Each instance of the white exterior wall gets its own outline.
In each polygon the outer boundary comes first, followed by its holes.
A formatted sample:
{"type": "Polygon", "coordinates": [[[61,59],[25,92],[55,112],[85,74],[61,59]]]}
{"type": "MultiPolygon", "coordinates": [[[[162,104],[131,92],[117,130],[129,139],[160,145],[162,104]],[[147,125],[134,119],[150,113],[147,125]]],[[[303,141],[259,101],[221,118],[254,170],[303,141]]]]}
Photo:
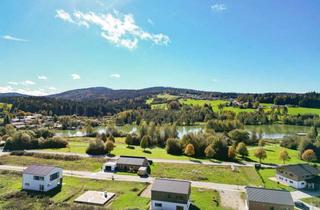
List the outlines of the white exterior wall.
{"type": "Polygon", "coordinates": [[[152,200],[151,203],[151,209],[154,210],[176,210],[177,205],[178,206],[182,206],[183,208],[183,210],[188,210],[190,205],[190,202],[189,202],[186,204],[174,203],[170,202],[160,201],[152,200]],[[162,207],[157,207],[156,208],[155,203],[161,203],[162,205],[162,207]]]}
{"type": "Polygon", "coordinates": [[[40,191],[40,185],[43,185],[44,187],[44,192],[48,191],[56,187],[60,184],[60,180],[62,177],[63,170],[59,168],[55,168],[57,169],[53,169],[48,175],[44,177],[44,180],[34,180],[34,175],[30,174],[23,174],[23,180],[22,187],[25,191],[26,190],[40,191]],[[57,172],[59,172],[59,176],[57,179],[50,181],[50,175],[51,175],[57,172]]]}
{"type": "Polygon", "coordinates": [[[292,180],[278,174],[276,174],[276,178],[279,182],[295,188],[298,189],[302,189],[306,187],[307,185],[306,181],[298,181],[292,180]]]}

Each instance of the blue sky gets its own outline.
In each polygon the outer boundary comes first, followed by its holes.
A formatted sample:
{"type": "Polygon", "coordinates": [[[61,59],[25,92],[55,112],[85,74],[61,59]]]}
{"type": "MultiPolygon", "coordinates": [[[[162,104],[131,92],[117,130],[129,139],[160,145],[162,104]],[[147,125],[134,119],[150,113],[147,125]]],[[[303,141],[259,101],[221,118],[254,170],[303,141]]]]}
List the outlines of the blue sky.
{"type": "Polygon", "coordinates": [[[170,1],[156,0],[67,0],[48,1],[38,0],[1,0],[0,5],[0,92],[19,92],[37,95],[43,95],[78,88],[101,86],[117,89],[128,88],[141,88],[155,86],[167,86],[215,91],[236,92],[277,92],[281,91],[294,92],[320,91],[320,1],[316,0],[303,1],[299,0],[243,0],[239,1],[229,0],[174,0],[170,1]]]}

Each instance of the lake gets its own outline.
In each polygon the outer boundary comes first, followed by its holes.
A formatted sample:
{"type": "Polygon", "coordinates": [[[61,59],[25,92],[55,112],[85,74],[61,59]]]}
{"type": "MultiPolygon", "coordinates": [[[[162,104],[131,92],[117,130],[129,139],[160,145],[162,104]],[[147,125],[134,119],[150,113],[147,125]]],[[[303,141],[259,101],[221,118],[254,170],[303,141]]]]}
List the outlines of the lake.
{"type": "MultiPolygon", "coordinates": [[[[263,138],[268,139],[280,139],[288,135],[293,135],[299,133],[307,133],[310,129],[310,127],[303,126],[287,125],[281,125],[275,124],[273,125],[256,125],[252,126],[252,125],[245,126],[245,129],[249,131],[249,132],[256,131],[257,133],[261,133],[263,138]]],[[[196,133],[202,131],[204,127],[203,125],[199,125],[195,126],[177,126],[178,134],[179,139],[184,135],[191,132],[196,133]]],[[[86,133],[81,130],[57,130],[56,133],[57,136],[68,137],[81,137],[86,136],[86,133]]],[[[123,132],[130,133],[137,131],[137,125],[126,125],[124,126],[116,126],[116,128],[123,132]]],[[[106,131],[105,127],[97,127],[93,130],[99,133],[103,133],[106,131]]]]}

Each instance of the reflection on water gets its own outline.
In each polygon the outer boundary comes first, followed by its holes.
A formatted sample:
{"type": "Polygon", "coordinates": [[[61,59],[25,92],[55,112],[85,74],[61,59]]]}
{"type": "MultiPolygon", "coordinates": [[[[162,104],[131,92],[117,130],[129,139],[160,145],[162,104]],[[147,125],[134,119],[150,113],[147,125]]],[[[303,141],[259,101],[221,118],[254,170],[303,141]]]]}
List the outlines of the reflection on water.
{"type": "MultiPolygon", "coordinates": [[[[303,126],[285,125],[254,125],[256,126],[249,125],[244,128],[250,132],[254,131],[258,134],[261,134],[263,138],[270,139],[280,139],[287,135],[294,135],[298,133],[307,133],[310,129],[310,127],[303,126]]],[[[179,138],[188,133],[197,133],[203,130],[204,126],[178,126],[177,129],[179,138]]],[[[86,132],[79,130],[59,130],[55,132],[57,136],[68,137],[81,137],[86,136],[86,132]]],[[[117,126],[116,128],[126,133],[132,133],[137,132],[137,125],[126,125],[124,126],[117,126]]],[[[106,127],[97,127],[93,130],[100,134],[106,132],[106,127]]]]}

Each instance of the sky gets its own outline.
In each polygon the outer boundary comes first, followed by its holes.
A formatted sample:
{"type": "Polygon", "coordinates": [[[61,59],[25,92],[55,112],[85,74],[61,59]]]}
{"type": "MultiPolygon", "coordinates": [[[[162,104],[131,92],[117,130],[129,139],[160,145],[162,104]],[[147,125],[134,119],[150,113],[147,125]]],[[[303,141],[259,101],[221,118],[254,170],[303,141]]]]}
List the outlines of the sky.
{"type": "Polygon", "coordinates": [[[169,1],[157,0],[60,0],[53,1],[34,0],[0,0],[0,92],[16,92],[34,95],[47,95],[72,89],[103,86],[115,89],[137,89],[156,86],[165,86],[213,91],[232,92],[299,92],[320,91],[320,0],[314,0],[194,0],[173,0],[169,1]]]}

